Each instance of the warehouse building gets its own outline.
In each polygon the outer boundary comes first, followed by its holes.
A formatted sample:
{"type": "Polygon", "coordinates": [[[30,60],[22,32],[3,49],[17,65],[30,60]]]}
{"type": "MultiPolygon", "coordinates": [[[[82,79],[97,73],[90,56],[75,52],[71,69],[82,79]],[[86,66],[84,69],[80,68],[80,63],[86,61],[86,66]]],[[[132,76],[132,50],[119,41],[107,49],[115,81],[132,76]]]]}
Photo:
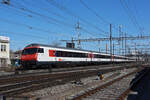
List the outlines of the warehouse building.
{"type": "Polygon", "coordinates": [[[7,67],[10,63],[10,50],[9,37],[1,36],[0,37],[0,67],[7,67]]]}

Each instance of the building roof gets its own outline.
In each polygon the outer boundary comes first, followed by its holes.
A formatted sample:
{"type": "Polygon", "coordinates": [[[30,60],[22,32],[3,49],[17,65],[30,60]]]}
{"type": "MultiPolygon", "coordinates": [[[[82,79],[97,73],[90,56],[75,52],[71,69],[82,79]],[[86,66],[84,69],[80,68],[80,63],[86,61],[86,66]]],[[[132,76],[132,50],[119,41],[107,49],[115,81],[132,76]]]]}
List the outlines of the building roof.
{"type": "Polygon", "coordinates": [[[4,36],[0,36],[0,42],[3,43],[9,43],[9,39],[10,41],[9,37],[4,36]]]}

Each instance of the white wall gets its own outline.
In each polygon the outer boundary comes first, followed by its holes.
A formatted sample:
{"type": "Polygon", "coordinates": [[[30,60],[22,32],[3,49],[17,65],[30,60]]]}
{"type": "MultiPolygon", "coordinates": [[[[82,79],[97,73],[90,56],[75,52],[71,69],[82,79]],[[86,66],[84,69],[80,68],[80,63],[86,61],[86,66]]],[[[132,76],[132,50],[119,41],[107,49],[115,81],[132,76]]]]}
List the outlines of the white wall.
{"type": "Polygon", "coordinates": [[[10,52],[9,54],[10,50],[9,43],[0,43],[0,58],[9,58],[10,52]],[[6,51],[1,51],[1,45],[6,45],[6,51]]]}
{"type": "MultiPolygon", "coordinates": [[[[3,59],[6,59],[6,62],[7,64],[10,64],[10,46],[9,46],[10,44],[9,43],[2,43],[2,42],[0,42],[0,59],[3,58],[3,59]],[[6,51],[1,51],[1,45],[6,45],[6,51]]],[[[3,67],[5,67],[4,65],[3,67]]],[[[1,60],[0,60],[1,61],[1,60]]],[[[1,62],[0,62],[1,63],[1,62]]]]}

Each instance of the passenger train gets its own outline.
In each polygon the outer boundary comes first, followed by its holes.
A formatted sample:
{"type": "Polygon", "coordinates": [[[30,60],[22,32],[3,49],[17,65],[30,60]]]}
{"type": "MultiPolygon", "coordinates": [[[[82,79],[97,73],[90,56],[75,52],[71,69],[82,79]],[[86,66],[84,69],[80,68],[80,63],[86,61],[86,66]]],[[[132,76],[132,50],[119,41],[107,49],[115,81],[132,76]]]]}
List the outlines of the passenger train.
{"type": "Polygon", "coordinates": [[[21,59],[21,64],[23,68],[48,68],[61,66],[78,65],[83,65],[96,64],[113,63],[111,62],[118,63],[127,62],[131,62],[135,61],[135,59],[127,57],[115,55],[111,56],[110,54],[106,54],[98,52],[90,51],[86,50],[76,49],[61,47],[57,47],[48,45],[38,44],[31,44],[27,46],[26,46],[22,52],[21,59]]]}

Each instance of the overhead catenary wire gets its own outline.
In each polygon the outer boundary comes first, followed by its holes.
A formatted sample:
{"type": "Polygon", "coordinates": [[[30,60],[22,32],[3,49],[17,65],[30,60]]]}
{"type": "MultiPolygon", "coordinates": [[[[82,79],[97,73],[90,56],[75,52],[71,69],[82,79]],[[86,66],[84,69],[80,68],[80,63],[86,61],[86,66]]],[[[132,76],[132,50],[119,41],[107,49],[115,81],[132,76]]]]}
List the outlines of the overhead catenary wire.
{"type": "MultiPolygon", "coordinates": [[[[53,34],[58,36],[69,37],[69,36],[64,34],[55,32],[48,30],[47,30],[37,27],[25,24],[19,22],[13,21],[11,19],[11,21],[7,19],[1,18],[0,17],[1,21],[11,24],[13,24],[19,26],[25,27],[29,29],[30,30],[34,30],[38,32],[42,32],[42,34],[46,33],[47,34],[53,34]]],[[[35,35],[34,34],[34,36],[35,36],[35,35]]]]}
{"type": "MultiPolygon", "coordinates": [[[[112,23],[108,21],[98,14],[95,10],[91,8],[84,2],[86,0],[80,0],[81,4],[91,12],[101,20],[106,24],[109,25],[112,23]]],[[[118,31],[118,28],[112,24],[112,28],[118,31]]],[[[128,35],[130,35],[129,33],[128,35]]],[[[122,33],[123,33],[123,32],[122,31],[122,33]]]]}
{"type": "MultiPolygon", "coordinates": [[[[112,23],[108,21],[101,16],[99,15],[101,14],[99,14],[94,10],[87,5],[84,1],[85,0],[80,0],[80,3],[91,12],[102,21],[104,22],[104,24],[110,25],[112,23]]],[[[117,30],[119,29],[117,28],[113,25],[112,28],[116,29],[117,30]]]]}
{"type": "MultiPolygon", "coordinates": [[[[15,10],[15,14],[19,15],[18,16],[22,15],[22,16],[30,18],[35,18],[33,19],[37,18],[33,15],[28,13],[26,13],[21,10],[17,8],[12,9],[11,8],[12,8],[14,7],[9,8],[11,7],[9,6],[4,5],[0,4],[3,6],[0,6],[2,8],[6,8],[4,9],[0,9],[3,10],[7,10],[5,9],[10,10],[11,10],[10,13],[14,13],[15,10]]],[[[5,22],[17,25],[22,26],[24,26],[31,30],[32,29],[33,30],[38,29],[35,31],[41,31],[43,34],[43,30],[45,32],[50,32],[49,30],[45,30],[40,28],[35,27],[25,24],[27,25],[20,23],[16,22],[5,19],[0,21],[5,21],[5,22]]],[[[53,32],[51,30],[51,34],[52,33],[58,36],[69,37],[71,36],[68,35],[63,33],[53,32]]],[[[55,24],[56,23],[51,23],[50,21],[51,24],[55,24]]],[[[49,21],[45,21],[48,22],[49,23],[49,21]]],[[[9,12],[8,10],[7,12],[9,12]]]]}
{"type": "Polygon", "coordinates": [[[44,40],[48,38],[36,35],[31,34],[27,34],[20,32],[16,32],[5,30],[0,30],[0,33],[5,33],[6,34],[7,33],[12,34],[18,36],[22,36],[36,38],[42,40],[44,40]]]}
{"type": "Polygon", "coordinates": [[[23,10],[21,11],[25,11],[33,14],[41,17],[51,21],[54,22],[61,24],[62,24],[69,27],[73,27],[73,25],[62,21],[58,20],[55,18],[53,18],[49,16],[44,15],[38,12],[36,12],[24,7],[19,8],[15,6],[13,6],[13,7],[23,10]]]}
{"type": "MultiPolygon", "coordinates": [[[[85,0],[80,0],[81,4],[91,12],[101,20],[106,24],[109,25],[112,23],[108,21],[101,16],[94,10],[87,5],[84,1],[85,0]]],[[[115,30],[119,30],[118,29],[116,26],[112,25],[112,29],[113,27],[115,30]]]]}
{"type": "Polygon", "coordinates": [[[4,5],[0,3],[0,7],[2,7],[0,9],[4,11],[5,10],[7,12],[11,13],[15,13],[16,15],[20,16],[20,15],[25,17],[32,18],[33,16],[31,14],[25,13],[17,9],[13,9],[13,11],[14,12],[10,11],[12,12],[9,12],[9,10],[12,10],[9,6],[4,5]]]}
{"type": "Polygon", "coordinates": [[[29,9],[24,7],[24,6],[18,3],[17,2],[17,6],[13,4],[8,5],[10,6],[10,7],[18,9],[22,11],[27,12],[34,15],[38,16],[44,19],[45,20],[49,21],[51,24],[55,24],[53,22],[64,25],[65,26],[69,27],[74,28],[74,25],[73,25],[69,23],[67,23],[63,21],[61,21],[55,18],[48,16],[45,15],[35,11],[29,9]]]}
{"type": "Polygon", "coordinates": [[[134,15],[125,1],[126,0],[120,0],[121,5],[122,5],[130,19],[131,19],[131,21],[135,27],[136,28],[141,32],[142,32],[142,29],[135,16],[134,15]]]}
{"type": "Polygon", "coordinates": [[[63,6],[58,4],[58,3],[53,0],[46,0],[47,2],[60,10],[70,15],[71,16],[72,16],[76,18],[90,26],[91,26],[101,32],[103,33],[98,33],[104,36],[108,36],[108,34],[110,33],[106,32],[95,25],[82,18],[77,15],[76,15],[70,11],[70,10],[63,6]]]}
{"type": "MultiPolygon", "coordinates": [[[[38,8],[43,10],[56,16],[63,19],[67,20],[67,18],[58,13],[55,12],[46,7],[46,5],[41,7],[40,5],[40,7],[35,4],[34,6],[31,2],[32,1],[28,2],[27,0],[22,0],[21,2],[25,4],[28,4],[35,8],[35,7],[39,7],[38,8]]],[[[48,7],[49,7],[49,6],[48,5],[48,7]]]]}
{"type": "MultiPolygon", "coordinates": [[[[42,17],[42,18],[46,18],[48,20],[52,21],[56,21],[58,23],[63,25],[67,27],[74,28],[74,25],[69,24],[67,23],[66,25],[66,22],[62,22],[57,20],[57,19],[47,16],[41,14],[34,11],[30,10],[26,8],[22,5],[19,6],[23,6],[21,8],[11,4],[10,6],[17,9],[27,12],[28,12],[35,15],[42,17]]],[[[93,34],[95,32],[88,32],[88,34],[92,36],[91,33],[93,34]]],[[[82,28],[82,32],[83,31],[85,32],[85,28],[84,30],[82,28]]],[[[86,32],[87,32],[87,31],[86,30],[86,32]]]]}
{"type": "MultiPolygon", "coordinates": [[[[94,34],[94,32],[90,32],[84,28],[81,28],[81,31],[88,33],[90,36],[94,36],[91,34],[94,34]]],[[[69,25],[69,27],[74,28],[74,25],[69,25]]],[[[43,10],[45,10],[44,8],[43,10]]],[[[24,1],[25,0],[23,0],[23,1],[24,1]]],[[[30,12],[31,12],[31,11],[30,10],[30,12]]],[[[32,10],[32,12],[33,12],[33,11],[32,10]]]]}
{"type": "MultiPolygon", "coordinates": [[[[24,11],[21,9],[17,7],[11,6],[5,6],[5,8],[7,8],[13,11],[15,11],[20,14],[27,17],[32,18],[36,19],[35,18],[35,17],[32,13],[25,11],[24,11]],[[10,9],[10,7],[11,7],[11,8],[10,9]],[[13,8],[13,9],[12,10],[12,8],[13,8]]],[[[56,23],[50,21],[43,18],[43,21],[44,19],[46,23],[47,21],[47,23],[57,25],[56,23]]]]}
{"type": "Polygon", "coordinates": [[[83,0],[80,0],[80,3],[90,11],[94,14],[101,20],[106,24],[110,24],[111,23],[107,21],[95,11],[88,6],[83,0]]]}
{"type": "MultiPolygon", "coordinates": [[[[49,30],[45,30],[40,28],[34,27],[30,25],[25,24],[16,22],[6,19],[0,18],[2,22],[3,21],[7,23],[14,24],[14,25],[26,27],[31,30],[39,31],[43,33],[49,33],[47,34],[51,33],[57,35],[57,36],[70,37],[70,36],[63,33],[61,33],[53,32],[49,30]]],[[[15,11],[15,14],[19,16],[21,15],[25,17],[33,18],[34,16],[24,13],[21,11],[16,10],[18,9],[14,9],[12,10],[15,11]]],[[[8,12],[7,10],[11,10],[13,9],[9,8],[9,6],[5,7],[5,5],[4,7],[0,6],[2,8],[0,9],[4,11],[4,10],[8,12]],[[3,8],[6,7],[4,8],[6,9],[2,9],[3,8]]],[[[9,12],[13,14],[14,12],[11,11],[9,12]]]]}
{"type": "MultiPolygon", "coordinates": [[[[70,37],[70,36],[65,34],[53,32],[49,30],[45,30],[41,28],[35,27],[34,27],[30,25],[25,24],[12,21],[5,19],[1,20],[4,21],[8,23],[15,24],[15,25],[24,26],[28,28],[29,29],[36,30],[37,31],[41,31],[43,33],[44,32],[50,34],[48,33],[52,33],[58,36],[58,35],[61,36],[65,37],[64,36],[66,37],[70,37]]],[[[25,16],[24,14],[26,14],[22,12],[22,10],[14,6],[13,7],[11,3],[11,7],[9,4],[9,6],[5,6],[5,8],[9,7],[14,8],[16,9],[17,13],[18,13],[25,16]],[[19,10],[19,11],[18,12],[18,10],[19,10]]],[[[33,15],[28,15],[30,16],[26,16],[29,17],[33,18],[33,15]]],[[[8,8],[8,9],[9,9],[10,8],[8,8]]],[[[12,9],[11,8],[11,10],[12,10],[12,9]]],[[[14,9],[13,8],[13,10],[14,10],[14,9]]],[[[30,12],[29,11],[29,13],[30,13],[30,12]]]]}
{"type": "Polygon", "coordinates": [[[12,24],[16,24],[14,25],[26,27],[29,29],[42,32],[47,33],[51,33],[51,31],[50,30],[46,30],[36,27],[25,24],[18,22],[12,21],[11,19],[11,21],[7,19],[1,18],[0,17],[1,21],[6,22],[12,24]]]}
{"type": "MultiPolygon", "coordinates": [[[[136,5],[136,1],[134,0],[132,0],[133,4],[132,2],[133,6],[132,6],[135,12],[134,13],[136,18],[139,19],[140,19],[140,14],[138,10],[136,5]]],[[[141,33],[144,33],[145,32],[145,28],[141,26],[141,33]]],[[[142,25],[141,22],[140,25],[142,25]]],[[[128,2],[129,2],[129,1],[128,0],[128,2]]]]}

